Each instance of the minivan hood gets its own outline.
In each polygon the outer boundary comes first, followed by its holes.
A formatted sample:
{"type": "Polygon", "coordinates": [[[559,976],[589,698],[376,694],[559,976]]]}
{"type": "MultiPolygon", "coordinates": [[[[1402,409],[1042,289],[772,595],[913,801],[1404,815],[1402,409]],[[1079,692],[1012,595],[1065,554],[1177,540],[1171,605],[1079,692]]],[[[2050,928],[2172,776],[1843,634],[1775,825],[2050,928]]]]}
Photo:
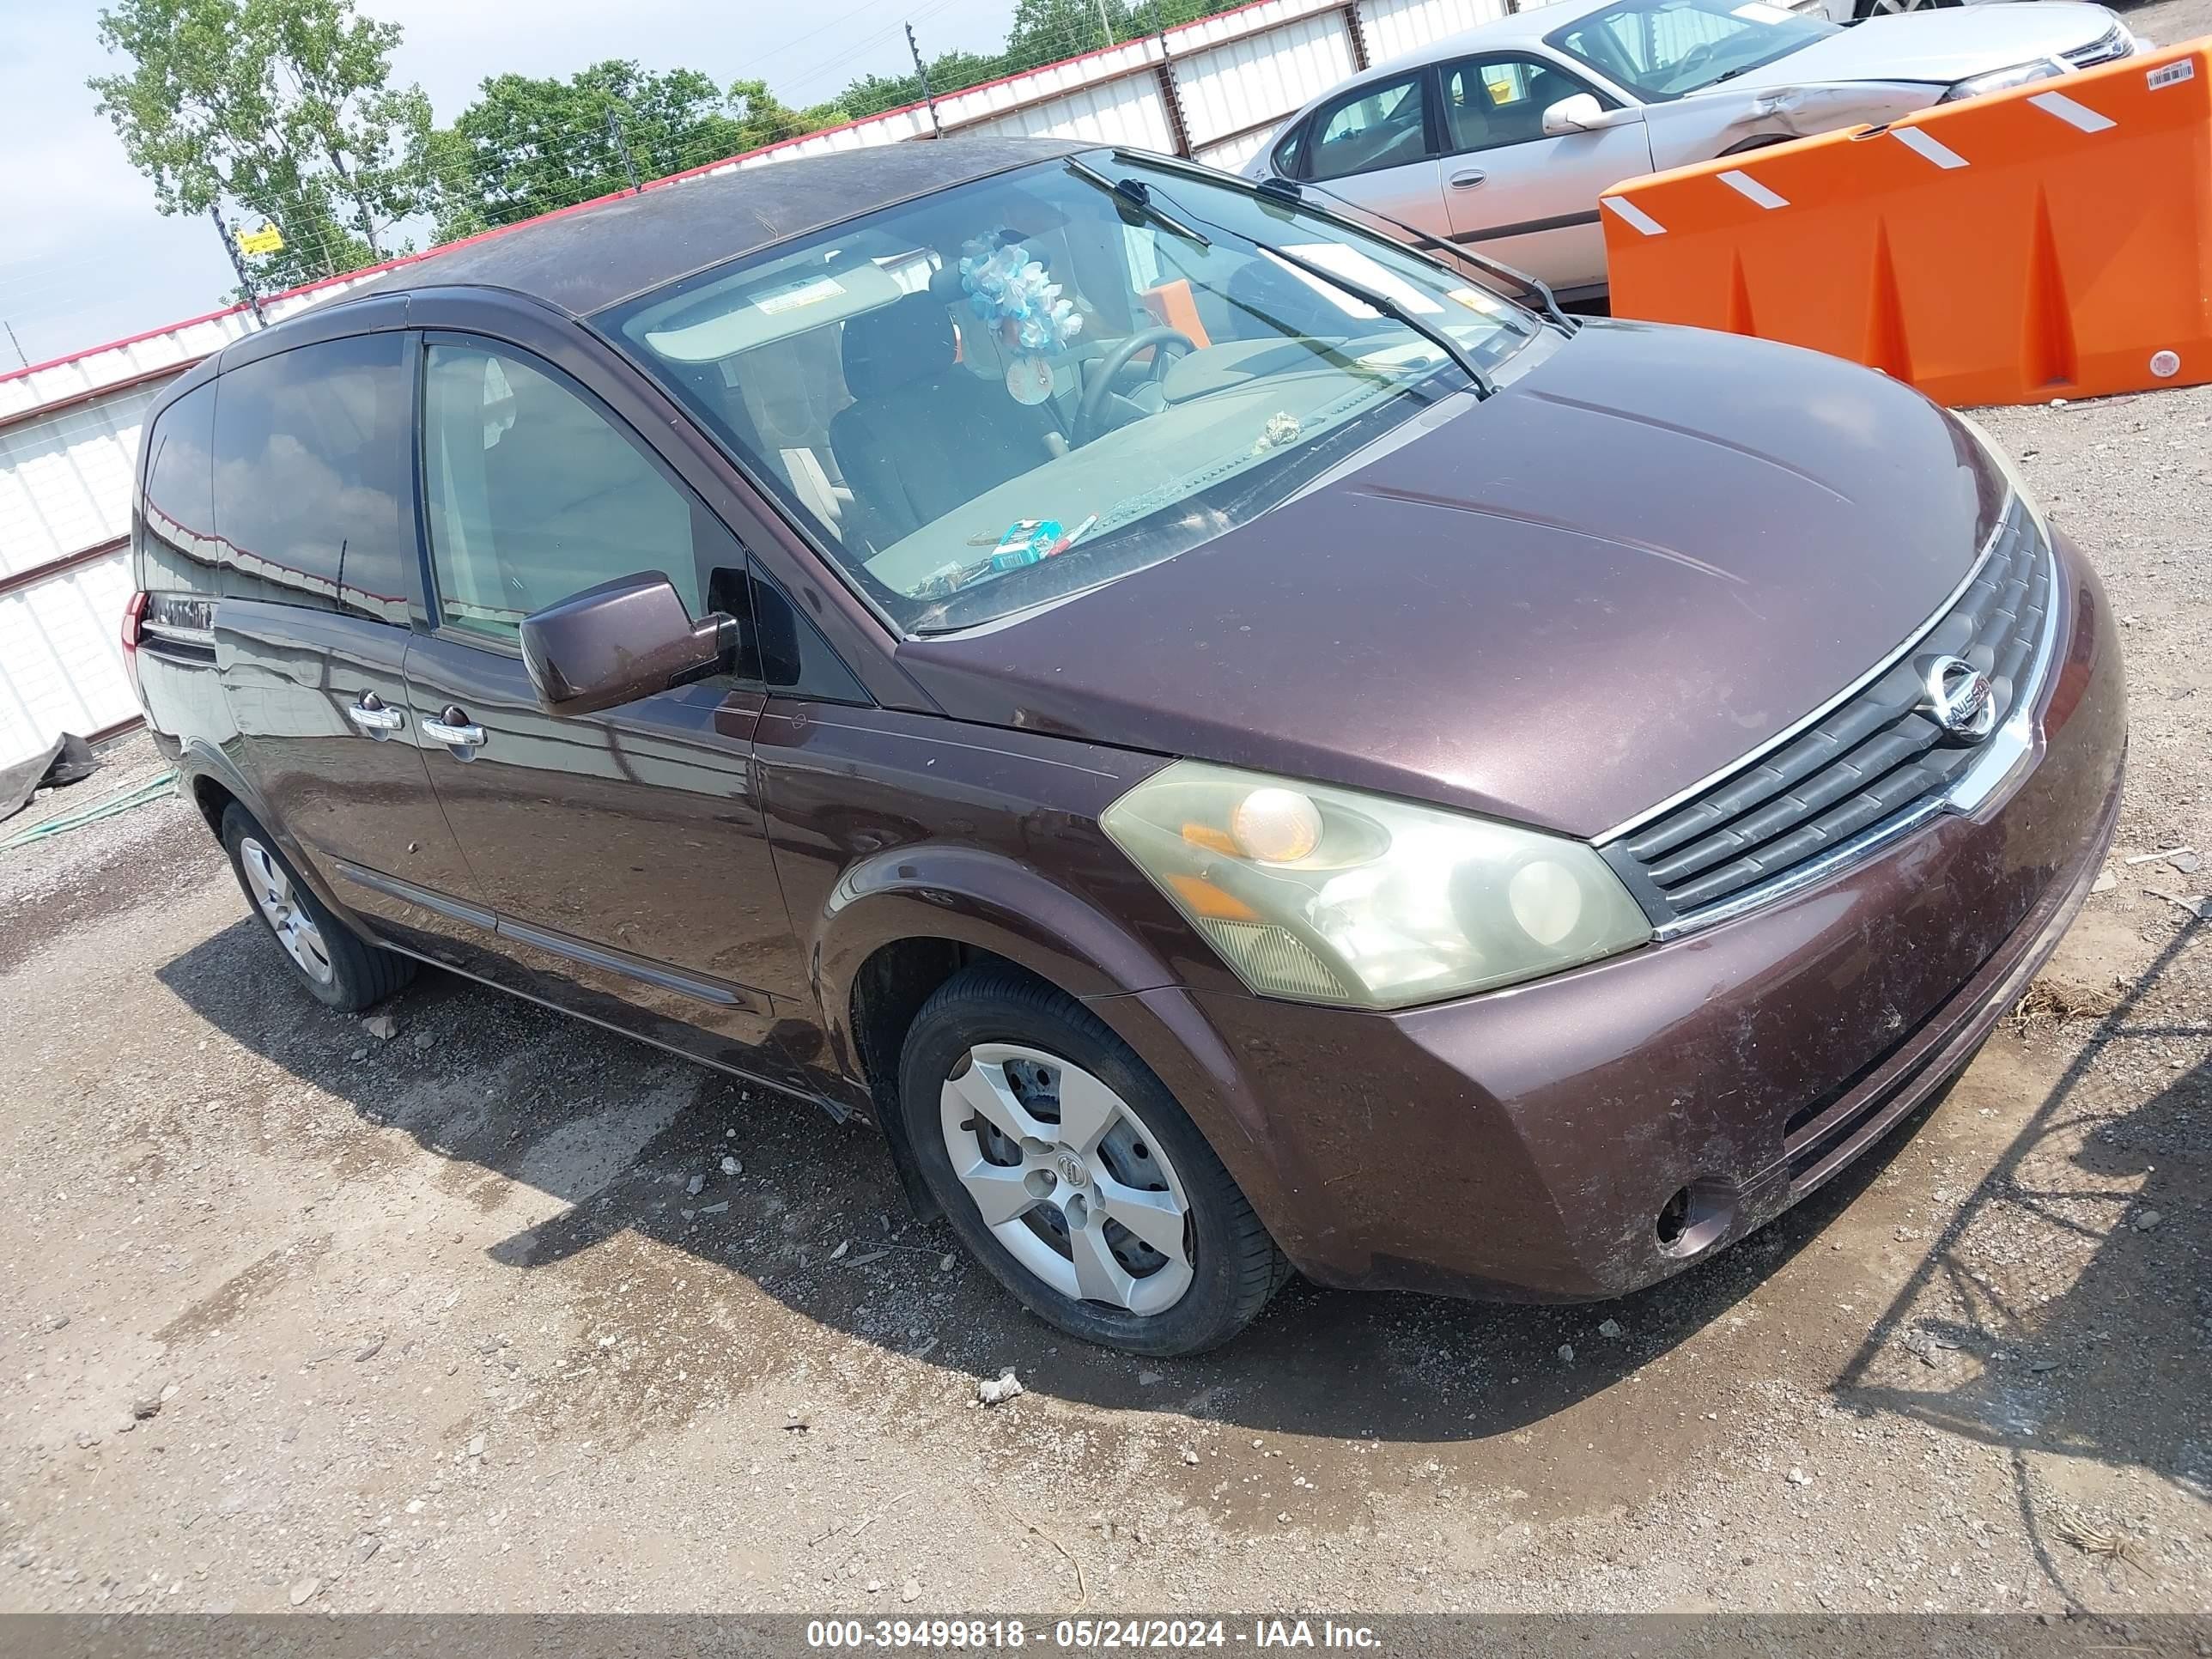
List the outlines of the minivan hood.
{"type": "Polygon", "coordinates": [[[1707,89],[1719,95],[1763,88],[1857,81],[1904,82],[1948,86],[1966,78],[2086,46],[2106,34],[2116,24],[2116,15],[2103,6],[2063,0],[2039,0],[2038,3],[1975,5],[1871,17],[1707,89]]]}
{"type": "Polygon", "coordinates": [[[1159,564],[990,629],[902,643],[898,659],[951,716],[1414,797],[1583,836],[1595,836],[1727,766],[1841,692],[1913,632],[1954,591],[1994,524],[2007,486],[1965,428],[1912,389],[1833,357],[1737,337],[1615,321],[1590,323],[1532,369],[1462,412],[1246,525],[1159,564]]]}

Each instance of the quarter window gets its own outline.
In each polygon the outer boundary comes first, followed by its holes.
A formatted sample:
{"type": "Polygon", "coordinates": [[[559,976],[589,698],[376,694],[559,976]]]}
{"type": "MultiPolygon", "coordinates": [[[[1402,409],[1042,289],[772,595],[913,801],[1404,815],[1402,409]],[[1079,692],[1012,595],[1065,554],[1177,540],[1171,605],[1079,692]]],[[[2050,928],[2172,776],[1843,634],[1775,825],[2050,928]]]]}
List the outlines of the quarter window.
{"type": "Polygon", "coordinates": [[[211,453],[215,387],[210,383],[186,393],[161,412],[145,440],[149,455],[144,498],[137,527],[144,563],[142,585],[149,590],[216,591],[219,547],[213,532],[211,453]]]}
{"type": "Polygon", "coordinates": [[[401,334],[385,331],[301,346],[225,371],[215,386],[213,528],[222,544],[222,591],[226,596],[352,612],[380,621],[404,624],[414,544],[407,436],[409,420],[401,334]]]}
{"type": "Polygon", "coordinates": [[[702,613],[695,526],[714,539],[707,562],[742,568],[733,543],[635,438],[571,386],[520,356],[495,349],[434,341],[427,349],[423,409],[425,501],[440,626],[512,643],[525,616],[601,582],[640,572],[658,572],[674,584],[695,617],[702,613]]]}
{"type": "MultiPolygon", "coordinates": [[[[1450,151],[1459,153],[1526,143],[1544,137],[1542,112],[1553,103],[1594,88],[1571,74],[1540,59],[1515,56],[1470,60],[1447,67],[1443,76],[1444,125],[1450,151]]],[[[1610,106],[1615,101],[1599,94],[1601,102],[1610,106]]]]}
{"type": "Polygon", "coordinates": [[[1325,112],[1316,124],[1309,177],[1320,180],[1419,161],[1427,155],[1421,74],[1418,71],[1406,77],[1381,83],[1325,112]]]}

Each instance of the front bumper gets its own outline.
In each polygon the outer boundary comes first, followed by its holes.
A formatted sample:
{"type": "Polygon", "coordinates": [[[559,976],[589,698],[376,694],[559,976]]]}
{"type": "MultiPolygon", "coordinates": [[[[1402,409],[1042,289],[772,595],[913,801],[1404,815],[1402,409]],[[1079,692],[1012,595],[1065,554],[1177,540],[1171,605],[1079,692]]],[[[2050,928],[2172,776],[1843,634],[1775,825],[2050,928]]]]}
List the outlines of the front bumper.
{"type": "Polygon", "coordinates": [[[2127,731],[2122,665],[2100,584],[2061,536],[2053,665],[2040,687],[2040,743],[2029,764],[1972,816],[1947,816],[1810,889],[1693,935],[1522,988],[1391,1016],[1319,1009],[1232,994],[1163,990],[1122,1000],[1125,1032],[1180,1094],[1212,1090],[1250,1139],[1220,1151],[1294,1263],[1316,1280],[1522,1299],[1617,1296],[1662,1279],[1762,1224],[1833,1175],[1958,1073],[2052,951],[2100,869],[2117,817],[2127,731]]]}

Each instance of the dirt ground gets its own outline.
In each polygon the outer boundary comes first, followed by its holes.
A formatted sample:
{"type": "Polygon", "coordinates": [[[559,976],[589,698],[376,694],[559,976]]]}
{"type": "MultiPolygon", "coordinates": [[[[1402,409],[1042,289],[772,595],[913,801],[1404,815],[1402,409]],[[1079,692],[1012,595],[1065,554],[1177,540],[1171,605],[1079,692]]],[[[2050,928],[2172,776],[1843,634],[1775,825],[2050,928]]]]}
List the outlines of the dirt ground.
{"type": "MultiPolygon", "coordinates": [[[[911,1225],[874,1135],[498,994],[430,975],[398,1000],[388,1041],[295,992],[194,814],[163,799],[0,856],[0,1609],[983,1611],[1401,1609],[2212,1610],[2212,943],[2189,902],[2212,892],[2212,389],[1992,415],[1989,422],[2101,568],[2125,629],[2134,713],[2130,790],[2111,873],[2033,994],[1942,1103],[1775,1227],[1679,1279],[1618,1304],[1538,1311],[1290,1288],[1243,1341],[1202,1360],[1138,1364],[1071,1345],[1013,1308],[935,1227],[911,1225]],[[1010,1365],[1028,1392],[986,1408],[975,1383],[1010,1365]]],[[[92,783],[39,802],[33,813],[77,811],[158,769],[137,738],[92,783]]],[[[2160,40],[2183,38],[2162,6],[2135,14],[2160,40]]]]}

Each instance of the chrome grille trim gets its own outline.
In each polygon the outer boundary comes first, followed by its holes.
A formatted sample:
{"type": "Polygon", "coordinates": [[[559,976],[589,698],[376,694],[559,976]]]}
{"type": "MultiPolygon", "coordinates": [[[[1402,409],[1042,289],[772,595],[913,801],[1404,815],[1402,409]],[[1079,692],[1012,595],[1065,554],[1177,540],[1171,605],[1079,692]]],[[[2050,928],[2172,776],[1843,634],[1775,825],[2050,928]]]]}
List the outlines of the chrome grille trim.
{"type": "Polygon", "coordinates": [[[2016,507],[2026,507],[2015,491],[2009,490],[1987,538],[1966,572],[1927,619],[1899,644],[1838,693],[1752,750],[1727,763],[1692,784],[1592,838],[1591,845],[1601,848],[1672,811],[1758,762],[1804,732],[1859,695],[1914,650],[1945,619],[1981,574],[1993,554],[2016,507]]]}
{"type": "Polygon", "coordinates": [[[2060,55],[2067,63],[2077,69],[2091,67],[2133,55],[2134,43],[2124,24],[2116,21],[2111,29],[2091,43],[2063,52],[2060,55]]]}
{"type": "Polygon", "coordinates": [[[2057,632],[2059,588],[2056,550],[2040,518],[2031,511],[2027,520],[2042,539],[2041,556],[2048,572],[2049,594],[2033,653],[2006,717],[1973,762],[1945,791],[1927,796],[1826,852],[1765,882],[1654,927],[1655,941],[1666,942],[1736,918],[1812,887],[1946,815],[1971,815],[1995,794],[2033,754],[2041,743],[2040,712],[2057,632]]]}

